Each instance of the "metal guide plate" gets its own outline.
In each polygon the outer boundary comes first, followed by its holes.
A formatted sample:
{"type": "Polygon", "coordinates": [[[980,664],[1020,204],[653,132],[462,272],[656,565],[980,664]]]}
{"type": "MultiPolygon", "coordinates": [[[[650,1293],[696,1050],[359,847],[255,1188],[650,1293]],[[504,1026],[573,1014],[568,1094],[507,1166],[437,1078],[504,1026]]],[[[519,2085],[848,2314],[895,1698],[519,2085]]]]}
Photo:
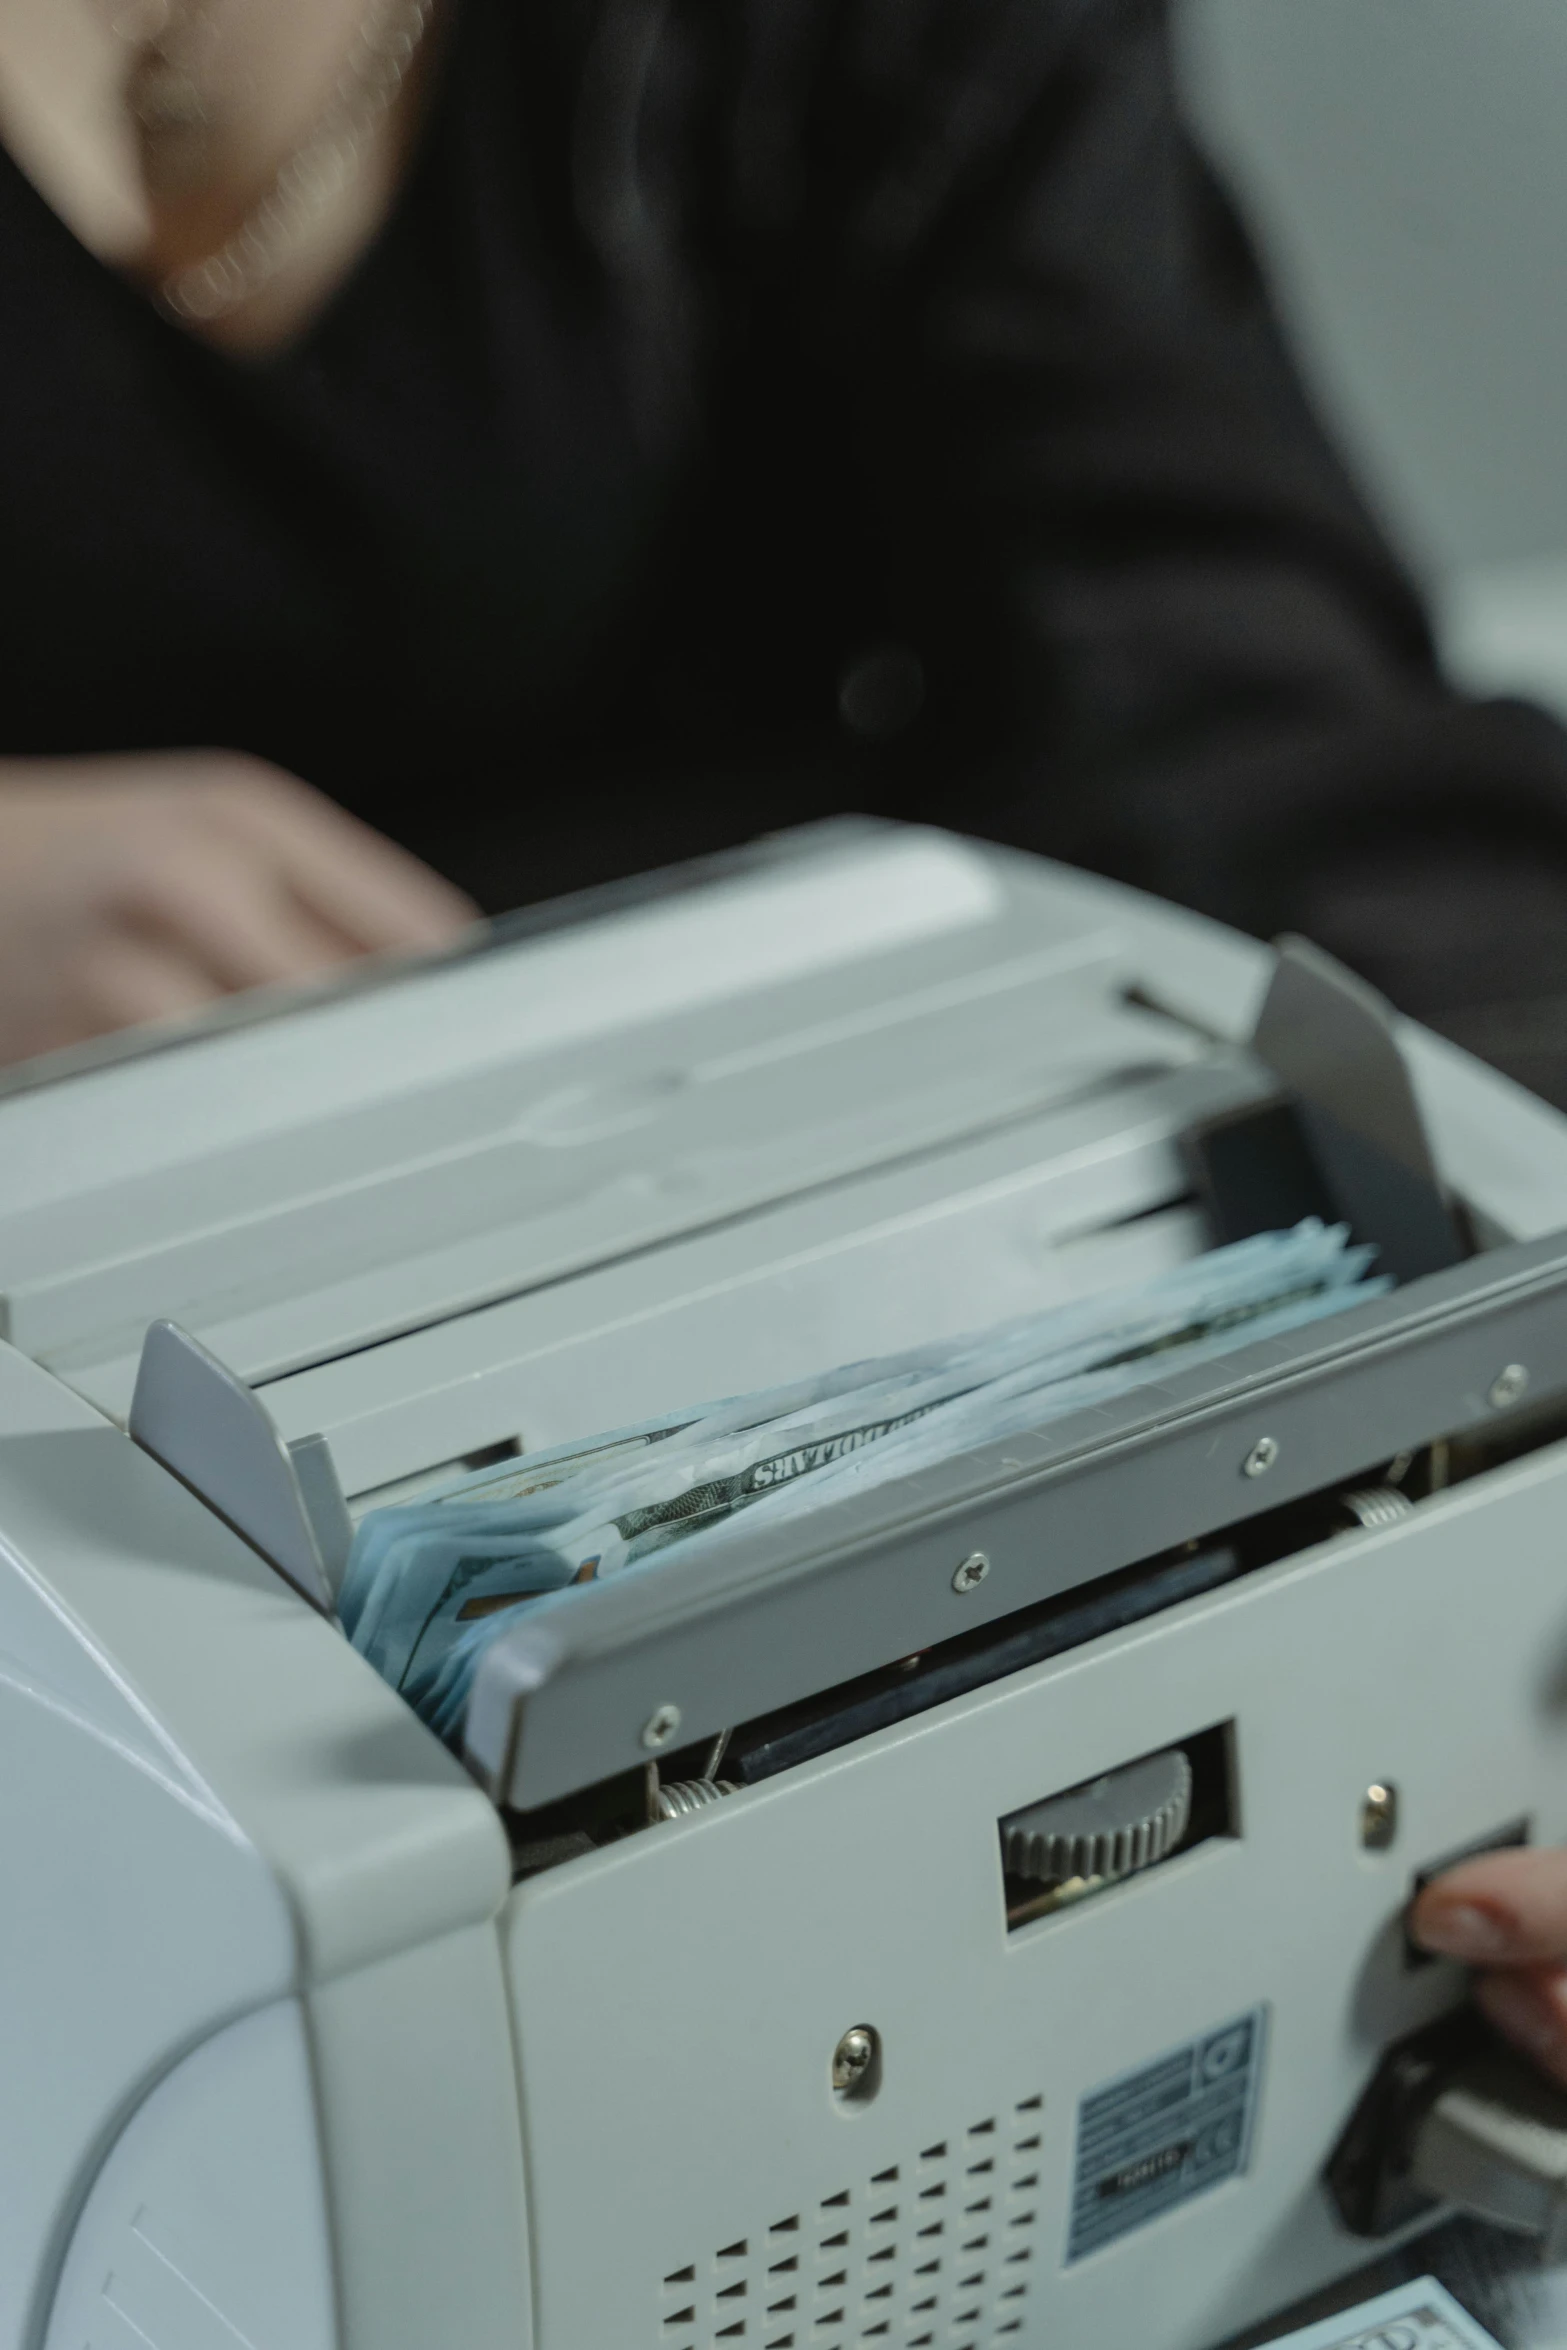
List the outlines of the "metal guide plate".
{"type": "Polygon", "coordinates": [[[1498,1374],[1524,1366],[1531,1398],[1567,1391],[1567,1234],[1475,1258],[1323,1325],[1265,1342],[1096,1410],[918,1472],[777,1530],[739,1529],[721,1552],[673,1553],[653,1568],[542,1600],[483,1660],[467,1722],[467,1759],[501,1802],[529,1810],[643,1763],[642,1727],[664,1706],[679,1708],[682,1740],[709,1736],[1253,1515],[1351,1480],[1377,1462],[1494,1417],[1498,1374]],[[973,1551],[985,1552],[993,1569],[975,1588],[954,1590],[954,1567],[973,1551]],[[1246,1473],[1269,1438],[1267,1474],[1246,1473]]]}

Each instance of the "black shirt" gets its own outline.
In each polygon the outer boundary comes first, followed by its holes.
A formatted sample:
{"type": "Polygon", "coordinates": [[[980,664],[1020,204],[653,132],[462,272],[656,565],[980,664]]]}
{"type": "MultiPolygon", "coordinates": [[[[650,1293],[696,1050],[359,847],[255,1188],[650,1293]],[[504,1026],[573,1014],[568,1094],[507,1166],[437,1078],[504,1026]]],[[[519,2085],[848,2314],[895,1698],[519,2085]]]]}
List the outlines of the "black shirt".
{"type": "Polygon", "coordinates": [[[1567,740],[1523,705],[1465,705],[1441,685],[1418,601],[1306,407],[1235,213],[1178,122],[1158,0],[462,0],[417,160],[385,229],[320,319],[280,357],[240,362],[201,348],[83,250],[15,167],[0,159],[0,753],[83,752],[214,744],[261,753],[321,786],[499,907],[845,807],[925,817],[1092,863],[1256,929],[1306,928],[1417,1009],[1496,1049],[1535,1082],[1560,1083],[1547,998],[1567,987],[1567,740]]]}

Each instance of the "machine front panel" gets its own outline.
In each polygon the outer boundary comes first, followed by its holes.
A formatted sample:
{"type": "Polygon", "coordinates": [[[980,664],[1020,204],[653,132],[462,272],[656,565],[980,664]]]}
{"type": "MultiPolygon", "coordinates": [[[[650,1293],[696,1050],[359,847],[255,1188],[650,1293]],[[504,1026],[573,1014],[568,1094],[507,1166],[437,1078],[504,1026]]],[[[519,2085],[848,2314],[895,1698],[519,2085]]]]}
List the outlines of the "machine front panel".
{"type": "Polygon", "coordinates": [[[507,1926],[545,2350],[591,2341],[703,2350],[734,2341],[786,2350],[1202,2349],[1368,2256],[1331,2215],[1320,2173],[1382,2047],[1462,1996],[1456,1968],[1409,1964],[1399,1920],[1421,1866],[1522,1816],[1542,1843],[1567,1836],[1567,1721],[1558,1696],[1567,1636],[1560,1530],[1567,1457],[1560,1446],[1429,1502],[1394,1532],[1347,1537],[908,1725],[522,1885],[507,1926]],[[1222,1830],[1123,1885],[1009,1930],[996,1823],[1021,1805],[1152,1751],[1218,1730],[1232,1774],[1222,1830]],[[1119,2161],[1094,2136],[1128,2080],[1169,2104],[1169,2130],[1135,2110],[1119,2161]],[[833,2090],[833,2052],[857,2025],[876,2037],[874,2089],[849,2099],[833,2090]],[[1209,2114],[1191,2064],[1243,2040],[1244,2078],[1209,2114]],[[1359,1828],[1367,1788],[1396,1785],[1401,1823],[1391,1850],[1366,1850],[1359,1828]]]}

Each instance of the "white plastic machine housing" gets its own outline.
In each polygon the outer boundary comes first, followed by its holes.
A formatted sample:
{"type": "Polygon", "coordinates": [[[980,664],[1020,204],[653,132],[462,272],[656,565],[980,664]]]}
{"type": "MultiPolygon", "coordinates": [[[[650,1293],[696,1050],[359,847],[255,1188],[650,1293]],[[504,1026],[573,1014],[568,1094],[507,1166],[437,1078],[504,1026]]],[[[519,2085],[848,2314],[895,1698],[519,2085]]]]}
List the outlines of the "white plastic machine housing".
{"type": "MultiPolygon", "coordinates": [[[[1428,1500],[1391,1528],[1334,1538],[653,1828],[518,1880],[498,1807],[301,1594],[124,1428],[147,1325],[173,1320],[256,1394],[286,1449],[321,1439],[355,1513],[505,1446],[533,1448],[1153,1273],[1207,1245],[1179,1138],[1268,1088],[1243,1049],[1272,968],[1268,950],[1106,883],[931,833],[849,825],[528,923],[479,952],[18,1088],[0,1106],[0,2344],[7,2350],[800,2350],[1200,2350],[1365,2258],[1320,2187],[1322,2167],[1383,2046],[1457,1998],[1453,1969],[1406,1967],[1399,1923],[1415,1869],[1511,1821],[1567,1836],[1565,1451],[1548,1443],[1428,1500]],[[1229,1725],[1232,1830],[1075,1909],[1008,1931],[996,1823],[1059,1789],[1216,1725],[1229,1725]],[[1082,2101],[1180,2049],[1220,2050],[1239,2018],[1253,2028],[1247,2148],[1234,2176],[1095,2249],[1073,2251],[1071,2208],[1082,2101]],[[832,2051],[856,2024],[879,2036],[868,2095],[834,2095],[832,2051]],[[1392,1848],[1363,1846],[1359,1807],[1374,1781],[1400,1792],[1392,1848]]],[[[1414,1028],[1402,1037],[1445,1180],[1489,1240],[1531,1241],[1567,1225],[1567,1122],[1414,1028]]],[[[964,1631],[961,1516],[930,1519],[954,1634],[964,1631]]],[[[1000,1550],[983,1601],[1026,1589],[1030,1560],[1000,1550]]]]}

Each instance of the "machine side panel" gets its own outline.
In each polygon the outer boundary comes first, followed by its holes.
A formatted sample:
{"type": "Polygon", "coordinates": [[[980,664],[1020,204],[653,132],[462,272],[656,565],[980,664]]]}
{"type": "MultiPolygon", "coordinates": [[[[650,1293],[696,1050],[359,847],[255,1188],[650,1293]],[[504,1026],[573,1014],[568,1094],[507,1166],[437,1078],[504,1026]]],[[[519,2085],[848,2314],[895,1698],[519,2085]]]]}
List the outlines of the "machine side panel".
{"type": "MultiPolygon", "coordinates": [[[[303,1972],[315,1981],[362,1966],[382,1954],[497,1914],[510,1879],[506,1839],[493,1809],[453,1759],[339,1634],[172,1476],[112,1426],[98,1421],[0,1439],[0,1541],[19,1563],[18,1574],[71,1633],[106,1683],[123,1693],[165,1757],[262,1857],[288,1903],[303,1972]]],[[[27,1799],[60,1839],[61,1796],[46,1781],[33,1781],[27,1799]]],[[[0,1413],[8,1376],[45,1377],[8,1350],[0,1350],[0,1413]]]]}
{"type": "MultiPolygon", "coordinates": [[[[299,1989],[496,1915],[510,1879],[505,1837],[493,1810],[450,1757],[344,1640],[151,1458],[10,1348],[0,1347],[0,1956],[0,2340],[34,2350],[70,2232],[107,2154],[151,2088],[212,2032],[299,1989]]],[[[488,2067],[511,2104],[503,2003],[496,1989],[488,2067]]]]}
{"type": "Polygon", "coordinates": [[[108,1565],[134,1581],[138,1563],[134,1517],[111,1479],[92,1496],[95,1477],[133,1449],[64,1389],[0,1346],[0,1883],[0,2299],[0,2343],[31,2346],[41,2326],[67,2236],[103,2158],[151,2083],[216,2027],[287,1992],[298,1967],[294,1925],[277,1883],[228,1810],[46,1574],[50,1555],[84,1566],[82,1529],[99,1503],[117,1522],[122,1546],[108,1565]],[[68,1509],[50,1534],[22,1523],[40,1464],[62,1470],[68,1509]]]}
{"type": "Polygon", "coordinates": [[[401,1954],[311,1994],[308,2019],[319,2086],[339,2283],[343,2350],[435,2350],[460,2343],[463,2350],[532,2350],[533,2334],[527,2209],[507,2001],[496,1929],[484,1925],[401,1954]]]}
{"type": "MultiPolygon", "coordinates": [[[[1407,1965],[1400,1921],[1417,1868],[1524,1815],[1542,1844],[1567,1836],[1567,1596],[1560,1568],[1567,1451],[1560,1446],[1431,1500],[1391,1531],[1347,1536],[815,1763],[521,1884],[506,1932],[538,2261],[539,2350],[721,2350],[744,2315],[747,2341],[841,2350],[890,2320],[889,2338],[950,2350],[1004,2336],[1020,2350],[1196,2350],[1364,2261],[1366,2246],[1342,2233],[1317,2182],[1381,2048],[1461,1997],[1459,1969],[1407,1965]],[[1234,1763],[1229,1829],[1097,1898],[1008,1928],[997,1821],[1053,1792],[1223,1725],[1234,1763]],[[1258,2018],[1254,2129],[1239,2172],[1069,2260],[1081,2128],[1111,2088],[1227,2038],[1258,2018]],[[855,2025],[879,2034],[879,2072],[866,2096],[834,2097],[833,2050],[855,2025]],[[1361,1844],[1361,1808],[1374,1782],[1398,1787],[1400,1832],[1387,1852],[1361,1844]]],[[[1113,2192],[1144,2192],[1177,2153],[1152,2138],[1095,2170],[1113,2192]]]]}
{"type": "Polygon", "coordinates": [[[196,2049],[152,2091],[120,2136],[97,2179],[72,2238],[43,2350],[284,2350],[338,2350],[334,2287],[307,2042],[298,2002],[284,2001],[233,2024],[196,2049]]]}

